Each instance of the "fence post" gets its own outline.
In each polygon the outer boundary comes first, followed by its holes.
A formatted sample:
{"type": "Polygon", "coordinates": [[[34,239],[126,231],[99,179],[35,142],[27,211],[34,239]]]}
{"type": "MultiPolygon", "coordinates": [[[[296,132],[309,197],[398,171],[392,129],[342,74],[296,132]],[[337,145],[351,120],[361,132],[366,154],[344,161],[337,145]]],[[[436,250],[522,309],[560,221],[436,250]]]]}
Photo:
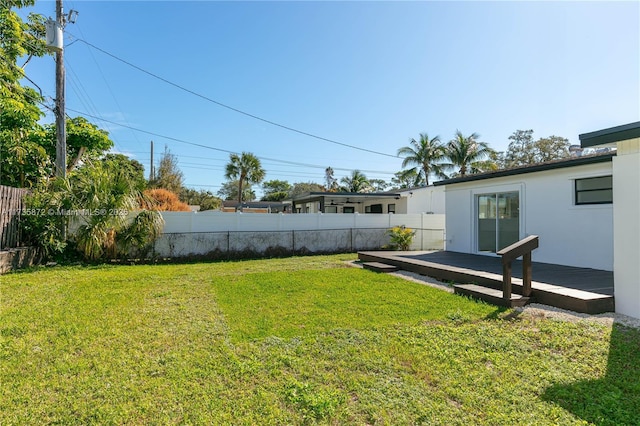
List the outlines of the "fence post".
{"type": "Polygon", "coordinates": [[[421,231],[420,229],[421,235],[421,250],[424,250],[424,227],[425,229],[424,222],[424,218],[425,214],[423,211],[421,214],[421,231]]]}

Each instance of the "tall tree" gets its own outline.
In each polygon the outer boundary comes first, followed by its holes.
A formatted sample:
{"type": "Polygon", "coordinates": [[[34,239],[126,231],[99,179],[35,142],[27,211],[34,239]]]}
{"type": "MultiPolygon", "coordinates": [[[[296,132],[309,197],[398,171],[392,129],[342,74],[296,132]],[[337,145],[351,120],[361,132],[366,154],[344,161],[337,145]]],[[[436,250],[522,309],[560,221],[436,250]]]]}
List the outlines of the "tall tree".
{"type": "Polygon", "coordinates": [[[361,171],[357,170],[353,170],[350,176],[343,177],[340,181],[343,185],[340,189],[345,192],[371,192],[371,186],[369,181],[365,175],[361,171]]]}
{"type": "Polygon", "coordinates": [[[544,162],[556,160],[569,157],[570,155],[569,149],[570,145],[568,139],[553,135],[546,138],[540,138],[535,143],[536,162],[544,162]]]}
{"type": "Polygon", "coordinates": [[[144,167],[141,163],[122,154],[107,153],[101,160],[106,163],[111,163],[109,168],[112,170],[119,170],[123,171],[136,190],[142,192],[146,187],[147,183],[144,174],[144,167]]]}
{"type": "Polygon", "coordinates": [[[254,154],[243,151],[241,155],[235,154],[230,154],[230,161],[226,166],[225,178],[230,179],[236,179],[238,182],[238,202],[241,204],[243,200],[243,186],[246,185],[258,184],[263,180],[266,173],[262,167],[259,159],[254,154]]]}
{"type": "Polygon", "coordinates": [[[262,198],[263,201],[281,201],[289,196],[289,193],[292,188],[291,184],[287,181],[279,180],[270,180],[262,184],[262,187],[264,194],[262,198]]]}
{"type": "Polygon", "coordinates": [[[507,151],[505,155],[505,164],[507,168],[523,165],[535,164],[535,154],[533,146],[533,132],[532,128],[527,130],[516,130],[513,134],[509,136],[509,143],[507,151]]]}
{"type": "Polygon", "coordinates": [[[212,210],[219,209],[222,203],[220,198],[216,197],[212,192],[204,190],[197,191],[197,190],[189,188],[184,188],[179,195],[180,200],[190,205],[196,205],[200,206],[200,211],[212,210]]]}
{"type": "Polygon", "coordinates": [[[299,183],[294,183],[289,196],[293,198],[302,194],[310,192],[322,192],[326,189],[321,185],[314,182],[297,182],[299,183]]]}
{"type": "Polygon", "coordinates": [[[183,173],[179,170],[177,157],[171,153],[166,145],[156,172],[156,179],[149,183],[149,188],[163,188],[175,193],[179,194],[183,186],[183,173]]]}
{"type": "MultiPolygon", "coordinates": [[[[230,180],[223,183],[221,187],[217,192],[218,196],[227,201],[234,200],[238,200],[238,193],[239,185],[237,180],[230,180]]],[[[251,186],[243,185],[242,190],[243,191],[242,198],[243,201],[254,201],[256,198],[256,193],[252,190],[251,186]]]]}
{"type": "Polygon", "coordinates": [[[530,165],[550,161],[566,158],[570,156],[569,149],[570,144],[567,138],[556,136],[551,136],[533,141],[533,130],[518,130],[509,137],[510,142],[505,157],[505,162],[507,167],[513,167],[530,165]]]}
{"type": "Polygon", "coordinates": [[[452,165],[459,168],[459,176],[465,176],[468,172],[473,173],[480,172],[479,166],[480,162],[491,155],[494,151],[489,147],[487,143],[478,141],[479,136],[476,132],[466,137],[458,130],[452,140],[447,144],[446,155],[452,165]]]}
{"type": "Polygon", "coordinates": [[[402,168],[409,166],[414,165],[413,169],[417,174],[421,176],[420,180],[424,181],[425,185],[429,185],[429,175],[433,174],[440,177],[447,177],[443,170],[448,166],[442,162],[446,159],[444,144],[441,143],[439,136],[430,139],[427,133],[420,133],[419,140],[410,139],[410,145],[398,149],[397,155],[403,157],[402,168]]]}
{"type": "Polygon", "coordinates": [[[326,191],[333,192],[335,192],[338,188],[337,180],[334,176],[334,171],[332,167],[327,167],[325,170],[326,191]]]}
{"type": "Polygon", "coordinates": [[[51,166],[49,157],[40,143],[44,132],[38,121],[43,115],[38,104],[44,101],[40,93],[32,88],[21,85],[21,80],[26,79],[24,68],[32,56],[42,56],[46,54],[44,39],[44,18],[39,15],[30,15],[29,20],[25,23],[13,9],[33,5],[35,0],[3,0],[0,4],[0,184],[24,187],[33,187],[46,181],[51,166]],[[18,59],[28,58],[22,65],[18,65],[18,59]]]}
{"type": "Polygon", "coordinates": [[[416,168],[406,169],[395,173],[391,181],[392,186],[397,189],[402,189],[423,186],[425,185],[424,176],[423,174],[418,172],[416,168]]]}
{"type": "MultiPolygon", "coordinates": [[[[67,171],[70,172],[79,164],[90,159],[95,160],[112,147],[113,143],[106,131],[91,123],[83,117],[76,117],[66,119],[67,139],[66,138],[67,151],[67,171]]],[[[54,159],[56,155],[56,128],[55,124],[49,124],[44,127],[47,134],[43,144],[50,158],[54,159]]]]}
{"type": "MultiPolygon", "coordinates": [[[[35,85],[25,74],[24,69],[33,56],[42,56],[46,54],[44,20],[42,15],[30,14],[27,22],[23,22],[12,8],[34,5],[35,1],[29,0],[3,0],[0,4],[0,170],[0,183],[14,186],[33,187],[53,176],[53,164],[56,154],[56,133],[54,124],[42,126],[37,122],[43,115],[39,105],[48,108],[38,90],[20,85],[21,79],[35,85]],[[24,62],[20,67],[16,61],[26,57],[24,62]]],[[[98,158],[113,145],[106,132],[81,117],[67,119],[67,162],[69,171],[82,162],[98,158]]]]}
{"type": "Polygon", "coordinates": [[[372,190],[376,192],[382,192],[386,190],[389,186],[389,185],[385,180],[381,179],[369,179],[369,183],[372,190]]]}

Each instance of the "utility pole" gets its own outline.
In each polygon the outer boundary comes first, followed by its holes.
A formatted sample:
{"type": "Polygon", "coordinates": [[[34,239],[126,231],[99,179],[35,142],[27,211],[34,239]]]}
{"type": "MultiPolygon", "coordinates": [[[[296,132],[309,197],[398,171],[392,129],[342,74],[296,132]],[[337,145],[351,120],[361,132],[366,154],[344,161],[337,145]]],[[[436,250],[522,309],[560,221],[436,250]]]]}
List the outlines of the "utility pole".
{"type": "Polygon", "coordinates": [[[151,141],[150,146],[150,168],[149,181],[151,182],[156,179],[155,178],[154,156],[154,143],[155,142],[151,141]]]}
{"type": "MultiPolygon", "coordinates": [[[[56,176],[62,178],[66,178],[66,142],[65,97],[65,72],[63,54],[64,56],[64,49],[63,40],[60,40],[62,48],[56,52],[56,105],[55,109],[56,123],[56,176]]],[[[64,28],[65,22],[62,0],[56,0],[56,23],[62,28],[64,28]]],[[[59,31],[60,37],[64,37],[62,31],[59,31]]]]}

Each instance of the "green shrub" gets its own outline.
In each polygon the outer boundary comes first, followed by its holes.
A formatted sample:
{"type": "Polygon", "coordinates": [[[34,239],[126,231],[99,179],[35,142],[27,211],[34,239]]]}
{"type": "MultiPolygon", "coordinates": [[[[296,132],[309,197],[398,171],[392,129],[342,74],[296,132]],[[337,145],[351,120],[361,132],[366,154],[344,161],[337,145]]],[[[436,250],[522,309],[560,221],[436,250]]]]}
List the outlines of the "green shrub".
{"type": "Polygon", "coordinates": [[[391,238],[390,245],[392,249],[405,251],[409,250],[416,232],[410,228],[408,228],[404,226],[398,226],[391,228],[388,232],[391,238]]]}

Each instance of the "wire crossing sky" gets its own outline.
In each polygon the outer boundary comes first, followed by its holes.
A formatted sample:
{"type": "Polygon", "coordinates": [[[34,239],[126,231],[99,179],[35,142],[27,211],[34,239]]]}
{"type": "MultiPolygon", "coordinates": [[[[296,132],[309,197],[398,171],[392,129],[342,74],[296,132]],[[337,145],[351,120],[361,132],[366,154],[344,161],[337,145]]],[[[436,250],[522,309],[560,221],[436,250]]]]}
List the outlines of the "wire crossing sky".
{"type": "MultiPolygon", "coordinates": [[[[403,161],[394,154],[422,131],[448,142],[458,129],[464,134],[478,133],[493,149],[506,150],[509,135],[519,129],[533,129],[535,138],[558,135],[578,144],[578,134],[640,120],[640,4],[636,2],[271,2],[86,1],[65,0],[65,10],[78,10],[78,20],[66,27],[67,104],[70,116],[84,114],[111,134],[116,149],[149,166],[149,141],[153,139],[159,153],[165,144],[177,156],[188,186],[216,191],[224,181],[224,167],[230,152],[249,151],[263,159],[267,179],[324,183],[324,168],[332,166],[338,179],[359,168],[370,178],[390,180],[403,161]]],[[[33,58],[25,68],[26,76],[48,96],[55,95],[54,61],[49,58],[33,58]]],[[[23,17],[31,11],[52,17],[55,13],[54,1],[38,1],[35,7],[19,11],[23,17]]]]}

